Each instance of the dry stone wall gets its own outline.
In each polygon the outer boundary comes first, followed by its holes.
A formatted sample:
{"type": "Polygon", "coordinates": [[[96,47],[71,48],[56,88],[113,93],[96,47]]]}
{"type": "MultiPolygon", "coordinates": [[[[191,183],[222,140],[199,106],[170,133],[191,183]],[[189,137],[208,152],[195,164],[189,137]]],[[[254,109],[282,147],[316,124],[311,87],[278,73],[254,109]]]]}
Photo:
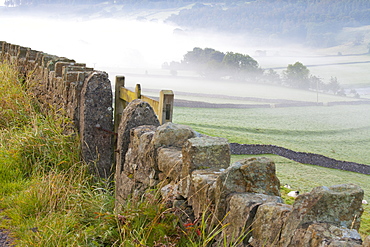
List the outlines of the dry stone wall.
{"type": "Polygon", "coordinates": [[[366,246],[367,240],[363,242],[358,232],[363,211],[362,205],[363,191],[358,185],[346,184],[328,187],[317,187],[310,192],[298,196],[293,205],[284,204],[280,194],[280,182],[276,175],[275,164],[271,159],[263,157],[245,159],[230,165],[230,147],[226,139],[201,135],[187,126],[169,123],[159,126],[153,111],[148,104],[137,99],[124,110],[119,128],[126,133],[118,136],[118,143],[125,144],[118,146],[117,157],[119,170],[116,174],[116,209],[118,213],[123,210],[126,200],[143,195],[148,188],[159,187],[163,198],[167,201],[168,206],[173,208],[175,212],[184,212],[180,217],[185,222],[199,222],[202,215],[207,215],[207,224],[211,228],[222,225],[220,232],[214,240],[211,246],[224,246],[224,243],[235,246],[250,246],[254,247],[265,246],[305,246],[309,247],[324,246],[366,246]],[[144,122],[144,113],[151,118],[144,122]]]}
{"type": "Polygon", "coordinates": [[[8,61],[17,67],[20,73],[24,78],[31,91],[41,104],[46,112],[56,114],[61,114],[68,117],[73,120],[73,128],[79,131],[82,150],[82,156],[85,161],[89,163],[92,171],[102,177],[108,177],[112,174],[113,154],[113,124],[112,93],[111,84],[106,73],[88,68],[85,64],[79,63],[71,59],[56,56],[48,54],[28,48],[0,41],[0,61],[8,61]]]}
{"type": "Polygon", "coordinates": [[[241,154],[255,154],[253,155],[262,154],[274,154],[299,162],[305,164],[309,164],[336,169],[355,172],[370,175],[370,166],[353,162],[343,161],[334,159],[317,154],[302,152],[297,152],[286,148],[273,145],[252,144],[248,144],[230,143],[231,153],[240,155],[241,154]]]}
{"type": "MultiPolygon", "coordinates": [[[[284,204],[280,194],[280,182],[276,175],[274,162],[270,159],[262,157],[245,159],[230,165],[230,146],[226,139],[201,135],[187,126],[169,123],[160,126],[157,117],[149,104],[140,100],[135,100],[123,111],[117,139],[116,159],[116,211],[120,212],[128,199],[142,195],[148,189],[159,186],[162,196],[175,211],[180,213],[181,220],[195,224],[204,214],[208,220],[207,224],[208,228],[221,227],[219,233],[212,242],[212,246],[222,246],[226,244],[236,246],[275,246],[279,247],[292,246],[368,246],[370,240],[368,236],[363,242],[358,232],[363,211],[361,204],[364,192],[358,185],[350,184],[315,188],[309,193],[299,195],[293,205],[284,204]]],[[[1,61],[7,61],[15,65],[24,77],[34,95],[47,110],[50,105],[54,109],[53,113],[64,114],[73,120],[74,128],[78,130],[81,140],[83,158],[91,165],[91,169],[102,177],[109,177],[112,171],[113,157],[113,128],[112,95],[111,85],[105,72],[96,71],[72,60],[47,54],[4,42],[0,42],[1,61]]]]}

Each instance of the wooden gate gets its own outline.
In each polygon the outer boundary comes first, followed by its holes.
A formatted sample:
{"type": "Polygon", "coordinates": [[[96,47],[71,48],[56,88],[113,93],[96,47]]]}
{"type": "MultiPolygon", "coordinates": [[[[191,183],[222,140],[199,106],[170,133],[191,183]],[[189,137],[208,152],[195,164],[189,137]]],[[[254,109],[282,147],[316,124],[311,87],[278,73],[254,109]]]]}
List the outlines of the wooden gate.
{"type": "Polygon", "coordinates": [[[114,124],[115,132],[118,133],[118,128],[122,115],[124,108],[132,101],[136,99],[140,99],[149,103],[158,117],[160,124],[163,124],[167,122],[172,122],[173,110],[174,95],[172,90],[160,90],[159,101],[153,99],[149,97],[145,96],[141,94],[141,88],[140,84],[136,84],[135,92],[125,88],[125,76],[116,76],[115,89],[115,95],[114,118],[114,124]]]}

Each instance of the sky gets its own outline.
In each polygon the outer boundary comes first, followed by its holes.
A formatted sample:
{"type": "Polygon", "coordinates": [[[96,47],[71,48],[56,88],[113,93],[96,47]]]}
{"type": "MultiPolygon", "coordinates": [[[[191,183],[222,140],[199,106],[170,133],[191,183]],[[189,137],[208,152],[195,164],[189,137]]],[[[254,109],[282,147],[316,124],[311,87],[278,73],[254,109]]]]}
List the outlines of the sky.
{"type": "Polygon", "coordinates": [[[1,39],[7,42],[24,46],[54,55],[63,56],[87,63],[91,66],[124,67],[160,68],[164,62],[181,61],[185,53],[196,47],[210,47],[224,52],[234,50],[241,52],[238,48],[245,49],[243,39],[234,37],[208,33],[204,34],[191,33],[179,34],[173,31],[178,27],[156,21],[140,21],[120,18],[116,19],[109,18],[89,19],[75,18],[69,19],[20,16],[9,16],[0,18],[1,39]]]}
{"type": "MultiPolygon", "coordinates": [[[[206,30],[202,30],[203,33],[185,30],[177,33],[179,27],[163,22],[158,16],[164,13],[158,12],[155,19],[150,17],[145,20],[137,21],[136,16],[113,18],[108,14],[103,18],[80,16],[65,18],[61,13],[52,13],[45,17],[39,14],[27,15],[23,14],[17,15],[0,15],[0,40],[30,48],[54,55],[66,57],[75,60],[80,63],[86,63],[88,67],[110,72],[131,71],[129,69],[140,69],[135,72],[143,73],[147,71],[160,70],[163,63],[174,61],[180,62],[185,54],[195,47],[206,48],[213,48],[225,53],[229,51],[250,55],[257,60],[262,68],[277,67],[285,67],[298,61],[306,65],[320,63],[333,63],[328,59],[335,59],[331,56],[316,58],[314,53],[291,45],[284,47],[268,47],[252,44],[250,38],[240,35],[227,35],[219,33],[211,33],[206,30]],[[255,57],[255,50],[268,50],[268,57],[255,57]],[[280,55],[277,57],[270,56],[276,53],[280,55]]],[[[332,67],[329,73],[323,77],[319,72],[320,67],[313,67],[309,69],[313,74],[322,77],[326,83],[331,76],[338,76],[340,83],[346,82],[346,78],[339,77],[342,71],[334,71],[332,67]]],[[[354,74],[361,75],[366,72],[356,70],[356,73],[348,73],[352,78],[354,74]]],[[[149,13],[138,13],[147,17],[149,13]]],[[[347,55],[340,58],[348,60],[347,55]]],[[[365,66],[355,66],[361,68],[365,66]]]]}

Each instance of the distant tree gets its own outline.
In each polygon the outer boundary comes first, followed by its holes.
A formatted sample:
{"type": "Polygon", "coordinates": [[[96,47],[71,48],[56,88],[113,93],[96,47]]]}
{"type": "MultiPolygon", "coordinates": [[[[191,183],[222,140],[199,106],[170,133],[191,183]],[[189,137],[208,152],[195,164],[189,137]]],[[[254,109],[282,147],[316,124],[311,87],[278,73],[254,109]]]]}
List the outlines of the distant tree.
{"type": "Polygon", "coordinates": [[[312,75],[309,77],[310,87],[311,89],[320,90],[322,90],[324,88],[324,84],[321,78],[320,78],[316,76],[312,75]]]}
{"type": "Polygon", "coordinates": [[[351,89],[350,92],[350,94],[352,94],[354,98],[360,98],[360,96],[358,92],[354,89],[351,89]]]}
{"type": "Polygon", "coordinates": [[[309,73],[310,73],[306,66],[299,62],[294,63],[296,64],[289,64],[287,68],[287,70],[283,71],[284,78],[286,84],[292,87],[303,89],[308,89],[310,85],[309,77],[309,73]]]}
{"type": "Polygon", "coordinates": [[[279,74],[275,71],[272,69],[268,69],[268,70],[264,72],[263,76],[265,81],[269,82],[267,83],[277,84],[281,84],[281,78],[279,74]]]}
{"type": "Polygon", "coordinates": [[[337,94],[337,93],[340,89],[340,85],[336,77],[331,77],[330,81],[327,87],[329,88],[327,89],[331,91],[335,94],[337,94]]]}
{"type": "Polygon", "coordinates": [[[336,94],[340,96],[346,96],[345,92],[343,88],[340,88],[337,92],[336,94]]]}
{"type": "Polygon", "coordinates": [[[185,68],[191,69],[195,69],[200,75],[208,78],[217,79],[224,75],[224,71],[222,62],[225,54],[212,48],[207,48],[203,49],[198,47],[194,47],[192,51],[188,51],[184,56],[182,63],[185,68]]]}
{"type": "Polygon", "coordinates": [[[311,46],[317,46],[321,47],[337,45],[338,40],[334,37],[345,27],[355,27],[363,25],[368,25],[370,22],[370,0],[364,0],[281,0],[237,1],[225,0],[227,1],[211,0],[209,4],[199,4],[190,9],[181,10],[178,14],[171,15],[168,20],[185,27],[200,27],[209,30],[215,30],[233,32],[241,32],[254,34],[254,36],[273,36],[294,41],[303,42],[311,46]],[[224,8],[217,4],[211,4],[217,2],[224,2],[224,8]]]}
{"type": "Polygon", "coordinates": [[[258,62],[248,55],[241,54],[239,53],[227,52],[222,62],[230,75],[234,78],[237,79],[245,79],[246,77],[250,77],[255,75],[261,72],[259,68],[258,62]]]}
{"type": "Polygon", "coordinates": [[[225,54],[221,52],[211,48],[207,48],[203,49],[198,47],[194,47],[192,51],[188,51],[184,56],[183,62],[186,64],[190,64],[194,65],[205,64],[209,62],[213,61],[221,63],[225,54]]]}
{"type": "Polygon", "coordinates": [[[13,5],[13,1],[9,0],[5,0],[5,2],[4,3],[6,7],[14,6],[13,5]]]}

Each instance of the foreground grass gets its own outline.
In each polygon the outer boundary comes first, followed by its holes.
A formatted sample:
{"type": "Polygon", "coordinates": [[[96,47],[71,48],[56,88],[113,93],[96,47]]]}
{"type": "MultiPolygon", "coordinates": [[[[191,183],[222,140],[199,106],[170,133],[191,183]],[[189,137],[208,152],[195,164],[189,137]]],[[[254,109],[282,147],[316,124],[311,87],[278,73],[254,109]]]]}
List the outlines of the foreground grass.
{"type": "Polygon", "coordinates": [[[38,110],[37,104],[21,83],[15,70],[9,64],[0,64],[0,96],[1,100],[0,123],[0,203],[1,215],[6,218],[0,222],[2,227],[9,228],[18,246],[95,246],[113,243],[120,239],[119,229],[113,213],[114,200],[111,189],[105,181],[100,181],[89,175],[86,165],[80,162],[78,139],[75,134],[65,134],[65,129],[70,124],[68,119],[63,118],[56,113],[45,116],[38,110]],[[112,217],[98,217],[102,214],[107,214],[112,217]]]}
{"type": "Polygon", "coordinates": [[[79,141],[77,135],[70,131],[70,121],[51,110],[46,116],[39,111],[38,105],[24,87],[12,67],[6,64],[0,64],[0,96],[1,102],[0,125],[0,228],[9,229],[14,239],[14,243],[18,246],[135,246],[181,246],[188,247],[205,246],[214,239],[224,226],[220,225],[213,229],[208,230],[208,218],[201,218],[197,224],[184,225],[179,216],[168,208],[166,202],[159,195],[158,190],[149,191],[141,197],[128,200],[119,215],[114,210],[115,201],[112,181],[106,181],[92,176],[86,164],[80,161],[79,141]]]}

